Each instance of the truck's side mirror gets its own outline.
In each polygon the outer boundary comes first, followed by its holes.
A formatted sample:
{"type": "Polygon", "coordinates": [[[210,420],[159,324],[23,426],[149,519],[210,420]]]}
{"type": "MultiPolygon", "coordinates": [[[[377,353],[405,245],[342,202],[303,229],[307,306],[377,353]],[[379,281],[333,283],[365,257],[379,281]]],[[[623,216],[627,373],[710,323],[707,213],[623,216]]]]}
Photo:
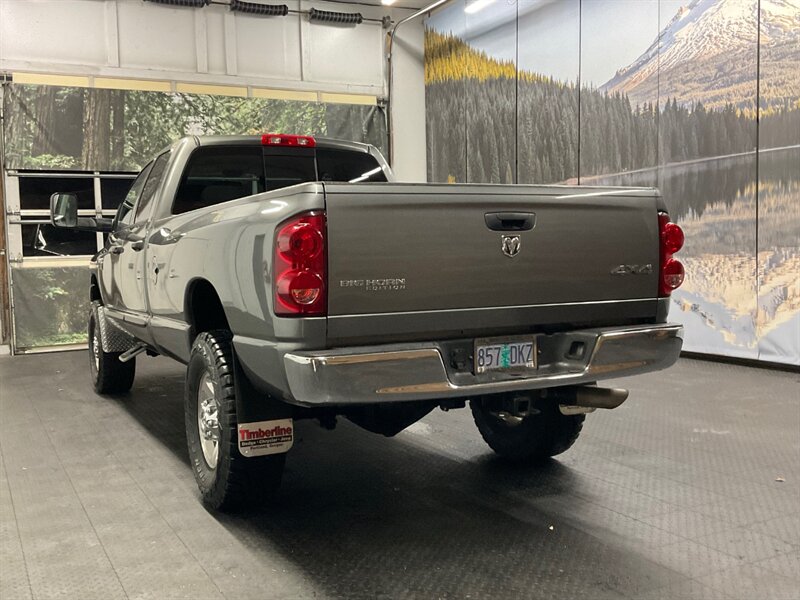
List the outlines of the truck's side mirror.
{"type": "Polygon", "coordinates": [[[57,193],[51,194],[50,201],[50,210],[51,224],[56,227],[63,228],[75,228],[78,224],[78,215],[77,217],[78,206],[77,195],[73,193],[57,193]]]}
{"type": "Polygon", "coordinates": [[[50,216],[51,224],[58,228],[70,228],[85,231],[108,232],[112,230],[113,220],[109,218],[97,217],[78,217],[78,201],[76,193],[53,193],[50,198],[50,216]]]}

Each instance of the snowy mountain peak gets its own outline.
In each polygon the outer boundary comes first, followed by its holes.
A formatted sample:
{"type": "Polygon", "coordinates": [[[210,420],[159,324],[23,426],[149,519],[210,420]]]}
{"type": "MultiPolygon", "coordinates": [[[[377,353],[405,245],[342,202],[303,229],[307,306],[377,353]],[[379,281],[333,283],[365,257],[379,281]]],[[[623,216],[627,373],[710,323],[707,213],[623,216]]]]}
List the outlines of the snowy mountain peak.
{"type": "Polygon", "coordinates": [[[679,9],[671,20],[667,27],[668,28],[678,21],[682,20],[685,16],[689,14],[690,10],[689,6],[683,5],[679,9]]]}
{"type": "MultiPolygon", "coordinates": [[[[701,61],[720,55],[731,56],[738,53],[746,53],[754,58],[738,66],[743,74],[746,69],[750,78],[755,77],[755,64],[746,64],[755,60],[758,37],[758,0],[693,0],[687,5],[681,7],[645,52],[634,62],[618,71],[601,89],[611,92],[621,91],[635,97],[638,88],[652,88],[647,83],[659,73],[663,75],[676,68],[691,68],[701,61]]],[[[800,36],[800,0],[761,0],[761,45],[800,36]]]]}

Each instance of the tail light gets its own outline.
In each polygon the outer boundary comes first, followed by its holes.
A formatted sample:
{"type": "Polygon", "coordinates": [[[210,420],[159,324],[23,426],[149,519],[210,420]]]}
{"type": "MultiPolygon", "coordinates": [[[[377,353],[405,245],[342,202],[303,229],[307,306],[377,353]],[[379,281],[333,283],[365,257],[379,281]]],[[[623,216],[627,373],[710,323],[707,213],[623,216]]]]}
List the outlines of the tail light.
{"type": "Polygon", "coordinates": [[[308,136],[281,134],[263,134],[261,140],[262,145],[276,146],[307,147],[311,148],[316,146],[316,142],[314,137],[308,136]]]}
{"type": "Polygon", "coordinates": [[[659,297],[667,297],[684,282],[684,268],[681,262],[673,258],[673,254],[677,253],[682,247],[684,243],[684,234],[681,228],[676,224],[671,222],[667,213],[662,212],[658,214],[659,224],[660,254],[659,287],[659,297]]]}
{"type": "Polygon", "coordinates": [[[314,211],[293,217],[279,226],[275,237],[273,266],[274,306],[276,315],[285,316],[325,316],[327,306],[326,290],[327,284],[326,231],[326,221],[324,212],[314,211]]]}

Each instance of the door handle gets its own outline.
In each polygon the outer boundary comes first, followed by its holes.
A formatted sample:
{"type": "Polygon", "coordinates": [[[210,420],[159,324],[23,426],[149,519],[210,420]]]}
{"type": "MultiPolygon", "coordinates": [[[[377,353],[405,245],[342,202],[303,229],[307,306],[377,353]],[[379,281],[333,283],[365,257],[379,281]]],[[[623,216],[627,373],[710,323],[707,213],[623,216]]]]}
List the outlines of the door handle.
{"type": "Polygon", "coordinates": [[[109,247],[109,252],[116,255],[120,254],[124,252],[124,248],[125,247],[120,244],[114,244],[109,247]]]}
{"type": "Polygon", "coordinates": [[[485,213],[485,221],[488,228],[494,231],[524,231],[531,230],[535,226],[536,218],[535,213],[513,212],[498,212],[494,213],[485,213]]]}
{"type": "Polygon", "coordinates": [[[141,251],[144,247],[144,240],[136,240],[138,241],[134,241],[131,245],[131,248],[135,251],[141,251]]]}
{"type": "Polygon", "coordinates": [[[183,234],[179,233],[173,233],[170,229],[162,227],[153,233],[149,239],[149,243],[161,245],[174,243],[180,240],[183,234]]]}

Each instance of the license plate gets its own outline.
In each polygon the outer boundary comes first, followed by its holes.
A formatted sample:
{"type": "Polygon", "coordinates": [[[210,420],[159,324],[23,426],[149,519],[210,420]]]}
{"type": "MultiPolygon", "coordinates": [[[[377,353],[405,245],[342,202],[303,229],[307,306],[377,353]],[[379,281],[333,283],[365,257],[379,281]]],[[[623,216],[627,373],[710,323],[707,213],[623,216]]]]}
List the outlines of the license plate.
{"type": "Polygon", "coordinates": [[[474,356],[474,370],[476,374],[492,370],[504,370],[526,368],[536,369],[537,350],[535,337],[519,340],[479,339],[475,341],[474,356]]]}

